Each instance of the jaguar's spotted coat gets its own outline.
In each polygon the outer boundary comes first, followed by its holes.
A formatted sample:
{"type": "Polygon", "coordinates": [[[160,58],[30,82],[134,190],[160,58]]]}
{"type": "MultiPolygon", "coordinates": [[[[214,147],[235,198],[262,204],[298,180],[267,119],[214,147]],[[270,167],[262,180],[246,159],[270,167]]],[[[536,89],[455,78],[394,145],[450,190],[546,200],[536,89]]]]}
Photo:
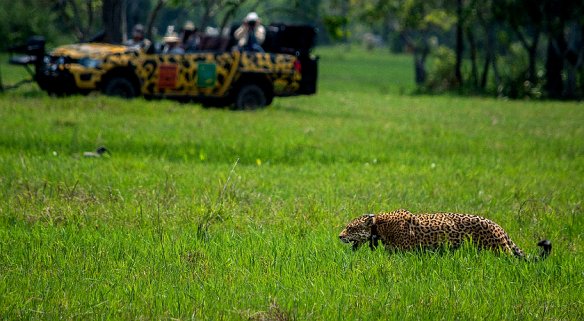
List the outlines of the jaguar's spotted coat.
{"type": "MultiPolygon", "coordinates": [[[[353,244],[353,249],[357,249],[363,244],[369,242],[372,249],[376,247],[379,239],[385,247],[391,250],[409,250],[423,248],[436,248],[447,245],[453,248],[457,248],[466,240],[470,240],[480,248],[501,251],[520,257],[525,257],[524,252],[513,242],[505,231],[497,223],[485,218],[468,214],[446,213],[426,214],[414,215],[403,208],[389,213],[363,215],[351,221],[339,235],[341,241],[353,244]]],[[[537,243],[542,249],[541,258],[547,257],[551,251],[551,243],[545,239],[537,243]]]]}

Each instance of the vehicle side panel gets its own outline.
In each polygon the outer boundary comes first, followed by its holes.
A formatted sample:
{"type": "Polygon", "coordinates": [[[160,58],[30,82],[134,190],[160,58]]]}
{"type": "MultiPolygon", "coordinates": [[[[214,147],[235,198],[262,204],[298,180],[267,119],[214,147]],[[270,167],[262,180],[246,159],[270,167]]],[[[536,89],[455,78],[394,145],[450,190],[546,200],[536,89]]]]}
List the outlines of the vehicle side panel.
{"type": "Polygon", "coordinates": [[[290,95],[297,91],[300,85],[301,75],[294,68],[295,57],[290,55],[246,52],[242,53],[236,52],[226,52],[222,53],[201,53],[166,55],[145,55],[135,59],[135,69],[142,83],[142,93],[146,95],[163,96],[203,96],[222,97],[227,95],[234,82],[238,81],[243,74],[249,73],[266,75],[268,81],[273,82],[273,90],[275,95],[290,95]],[[200,64],[215,65],[216,78],[209,87],[201,87],[199,79],[199,68],[200,64]]]}
{"type": "Polygon", "coordinates": [[[240,72],[238,75],[249,73],[260,74],[265,74],[269,81],[273,83],[273,92],[275,96],[286,96],[291,95],[297,91],[300,86],[301,74],[295,70],[295,62],[297,59],[295,56],[284,54],[254,53],[243,53],[240,64],[240,72]]]}
{"type": "Polygon", "coordinates": [[[203,53],[181,54],[166,54],[144,55],[139,57],[133,61],[137,75],[142,84],[142,93],[146,95],[165,96],[221,96],[226,92],[227,88],[231,83],[236,70],[239,54],[235,55],[231,53],[228,52],[224,53],[203,53]],[[215,65],[215,77],[214,81],[209,82],[208,86],[202,87],[199,86],[199,66],[200,64],[215,65]]]}

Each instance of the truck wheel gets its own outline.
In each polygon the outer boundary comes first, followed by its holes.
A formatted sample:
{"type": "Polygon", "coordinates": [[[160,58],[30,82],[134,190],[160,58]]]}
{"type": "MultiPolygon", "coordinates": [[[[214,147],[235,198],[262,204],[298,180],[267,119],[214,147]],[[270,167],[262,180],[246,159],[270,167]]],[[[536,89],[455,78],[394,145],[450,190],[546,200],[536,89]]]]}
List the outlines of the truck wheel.
{"type": "Polygon", "coordinates": [[[264,107],[268,104],[268,100],[264,91],[260,86],[253,84],[248,84],[242,86],[237,93],[235,99],[235,108],[240,110],[253,109],[264,107]]]}
{"type": "Polygon", "coordinates": [[[137,96],[137,91],[135,87],[129,79],[122,77],[113,77],[108,80],[105,85],[103,91],[106,95],[119,97],[126,98],[132,98],[137,96]]]}

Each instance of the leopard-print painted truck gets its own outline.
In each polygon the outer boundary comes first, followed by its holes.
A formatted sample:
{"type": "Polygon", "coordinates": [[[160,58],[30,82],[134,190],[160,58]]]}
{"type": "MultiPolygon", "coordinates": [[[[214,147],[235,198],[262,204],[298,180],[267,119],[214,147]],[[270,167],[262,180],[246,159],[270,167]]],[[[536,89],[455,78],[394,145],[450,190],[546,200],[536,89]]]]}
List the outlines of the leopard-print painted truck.
{"type": "MultiPolygon", "coordinates": [[[[34,57],[28,62],[36,65],[35,79],[41,88],[51,94],[61,95],[99,91],[109,95],[120,96],[129,98],[138,96],[168,98],[183,100],[197,100],[210,104],[232,105],[238,109],[243,109],[267,106],[277,97],[314,94],[316,90],[317,70],[317,58],[309,53],[311,47],[300,50],[280,46],[272,52],[242,52],[235,50],[207,50],[182,54],[167,54],[147,53],[141,50],[119,45],[99,43],[85,43],[60,46],[47,55],[34,57]]],[[[40,39],[37,44],[43,47],[39,52],[44,51],[44,43],[40,39]]]]}

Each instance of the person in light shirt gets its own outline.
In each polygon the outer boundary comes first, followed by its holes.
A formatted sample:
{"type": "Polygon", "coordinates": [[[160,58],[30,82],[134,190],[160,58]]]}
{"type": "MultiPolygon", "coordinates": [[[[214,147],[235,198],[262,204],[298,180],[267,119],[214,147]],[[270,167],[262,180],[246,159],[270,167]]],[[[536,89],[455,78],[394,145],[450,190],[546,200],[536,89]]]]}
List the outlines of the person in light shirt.
{"type": "Polygon", "coordinates": [[[185,52],[183,48],[181,47],[180,43],[180,39],[177,34],[174,30],[174,26],[169,26],[165,35],[163,38],[164,47],[162,51],[163,54],[184,54],[185,52]]]}
{"type": "Polygon", "coordinates": [[[238,49],[244,51],[256,51],[263,52],[263,48],[261,46],[265,39],[266,35],[266,31],[265,26],[261,25],[261,21],[258,15],[254,12],[250,12],[244,19],[242,25],[234,31],[234,36],[238,42],[238,49]]]}
{"type": "Polygon", "coordinates": [[[144,28],[142,24],[137,24],[133,27],[132,32],[132,38],[127,40],[124,44],[132,48],[148,50],[151,44],[150,40],[146,39],[144,36],[144,28]]]}

